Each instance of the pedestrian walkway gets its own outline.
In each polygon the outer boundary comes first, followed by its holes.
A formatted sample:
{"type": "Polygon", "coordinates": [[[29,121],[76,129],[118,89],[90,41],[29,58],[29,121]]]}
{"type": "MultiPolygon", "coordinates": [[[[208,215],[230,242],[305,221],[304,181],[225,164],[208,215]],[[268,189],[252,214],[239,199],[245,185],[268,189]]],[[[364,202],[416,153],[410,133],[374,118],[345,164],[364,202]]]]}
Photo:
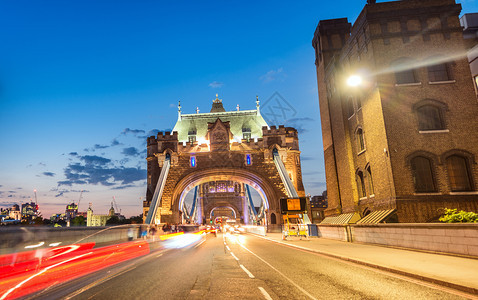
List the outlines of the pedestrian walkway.
{"type": "Polygon", "coordinates": [[[268,233],[267,236],[257,236],[271,241],[306,250],[315,252],[336,258],[353,262],[434,283],[478,295],[478,259],[467,258],[455,256],[430,253],[365,244],[360,244],[320,238],[312,237],[308,239],[290,238],[286,241],[282,240],[282,233],[268,233]]]}

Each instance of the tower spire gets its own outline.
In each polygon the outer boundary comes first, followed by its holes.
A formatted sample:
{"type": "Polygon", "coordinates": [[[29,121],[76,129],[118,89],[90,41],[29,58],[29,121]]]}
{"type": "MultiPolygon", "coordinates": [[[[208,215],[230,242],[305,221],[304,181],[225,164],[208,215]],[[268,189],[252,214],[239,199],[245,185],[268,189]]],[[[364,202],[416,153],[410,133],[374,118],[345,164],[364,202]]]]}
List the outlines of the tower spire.
{"type": "Polygon", "coordinates": [[[178,121],[181,120],[181,104],[179,99],[178,104],[178,121]]]}
{"type": "Polygon", "coordinates": [[[260,115],[260,106],[259,102],[258,95],[256,95],[256,105],[257,115],[260,115]]]}
{"type": "Polygon", "coordinates": [[[213,101],[212,107],[210,112],[212,113],[215,112],[225,112],[225,110],[222,103],[222,99],[220,99],[219,100],[218,95],[216,92],[216,97],[213,101]]]}

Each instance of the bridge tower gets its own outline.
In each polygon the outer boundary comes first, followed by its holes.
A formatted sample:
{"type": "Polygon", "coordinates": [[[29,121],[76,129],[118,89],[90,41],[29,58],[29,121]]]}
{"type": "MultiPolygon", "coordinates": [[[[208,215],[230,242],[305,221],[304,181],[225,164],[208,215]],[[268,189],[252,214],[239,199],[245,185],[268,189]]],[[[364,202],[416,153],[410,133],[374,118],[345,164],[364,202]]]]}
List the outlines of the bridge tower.
{"type": "Polygon", "coordinates": [[[215,96],[210,112],[206,113],[183,114],[179,103],[178,108],[178,119],[172,132],[161,132],[147,139],[147,184],[146,199],[143,204],[145,223],[181,223],[183,216],[184,202],[188,192],[199,186],[200,213],[203,217],[203,221],[210,219],[212,211],[227,208],[233,211],[237,220],[244,222],[244,215],[249,214],[246,193],[246,185],[256,190],[262,199],[268,224],[280,224],[279,198],[305,196],[302,178],[299,146],[297,130],[286,126],[269,127],[261,115],[259,101],[256,102],[256,109],[225,111],[222,100],[215,96]]]}

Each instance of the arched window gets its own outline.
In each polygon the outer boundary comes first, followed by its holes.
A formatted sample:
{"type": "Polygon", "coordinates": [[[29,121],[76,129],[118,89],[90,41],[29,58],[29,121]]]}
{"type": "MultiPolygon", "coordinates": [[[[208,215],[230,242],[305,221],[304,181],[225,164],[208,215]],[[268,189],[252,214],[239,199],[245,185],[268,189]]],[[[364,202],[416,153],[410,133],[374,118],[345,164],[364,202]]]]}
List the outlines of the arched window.
{"type": "Polygon", "coordinates": [[[442,116],[442,112],[440,108],[436,106],[432,105],[424,105],[416,109],[417,110],[419,125],[419,130],[423,131],[430,130],[441,130],[445,128],[442,116]]]}
{"type": "Polygon", "coordinates": [[[358,171],[356,174],[356,178],[358,197],[361,198],[366,197],[366,192],[365,188],[363,172],[362,171],[358,171]]]}
{"type": "Polygon", "coordinates": [[[438,64],[429,66],[428,69],[428,77],[430,82],[448,81],[450,78],[448,70],[448,67],[446,63],[441,63],[443,64],[438,64]]]}
{"type": "Polygon", "coordinates": [[[373,195],[374,193],[373,179],[372,175],[371,168],[370,166],[367,166],[366,171],[367,171],[368,183],[369,191],[370,195],[373,195]]]}
{"type": "Polygon", "coordinates": [[[276,219],[276,215],[273,213],[271,213],[271,224],[276,224],[277,223],[276,219]]]}
{"type": "Polygon", "coordinates": [[[357,149],[359,153],[364,150],[365,150],[364,136],[362,128],[358,128],[356,132],[357,149]]]}
{"type": "Polygon", "coordinates": [[[467,158],[457,155],[453,155],[446,158],[446,162],[451,189],[451,191],[472,191],[472,183],[467,161],[467,158]]]}
{"type": "Polygon", "coordinates": [[[411,165],[413,180],[416,192],[436,192],[436,187],[432,169],[432,165],[431,160],[425,157],[421,156],[416,156],[411,161],[411,165]]]}

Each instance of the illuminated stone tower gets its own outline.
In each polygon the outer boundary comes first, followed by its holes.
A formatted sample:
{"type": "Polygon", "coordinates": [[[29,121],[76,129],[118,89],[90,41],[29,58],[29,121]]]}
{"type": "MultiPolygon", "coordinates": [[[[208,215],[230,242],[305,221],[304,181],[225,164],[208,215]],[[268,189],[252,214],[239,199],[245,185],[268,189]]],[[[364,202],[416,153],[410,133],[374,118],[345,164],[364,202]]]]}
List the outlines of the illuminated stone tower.
{"type": "Polygon", "coordinates": [[[369,0],[353,25],[345,18],[319,21],[312,43],[315,51],[329,209],[326,216],[357,212],[362,216],[372,212],[396,209],[396,222],[426,222],[436,220],[444,208],[457,208],[467,210],[478,210],[477,190],[478,170],[476,159],[478,152],[478,108],[466,55],[466,49],[458,17],[462,7],[453,0],[409,0],[377,3],[369,0]],[[353,86],[345,84],[351,75],[359,75],[363,81],[352,82],[353,86]]]}

